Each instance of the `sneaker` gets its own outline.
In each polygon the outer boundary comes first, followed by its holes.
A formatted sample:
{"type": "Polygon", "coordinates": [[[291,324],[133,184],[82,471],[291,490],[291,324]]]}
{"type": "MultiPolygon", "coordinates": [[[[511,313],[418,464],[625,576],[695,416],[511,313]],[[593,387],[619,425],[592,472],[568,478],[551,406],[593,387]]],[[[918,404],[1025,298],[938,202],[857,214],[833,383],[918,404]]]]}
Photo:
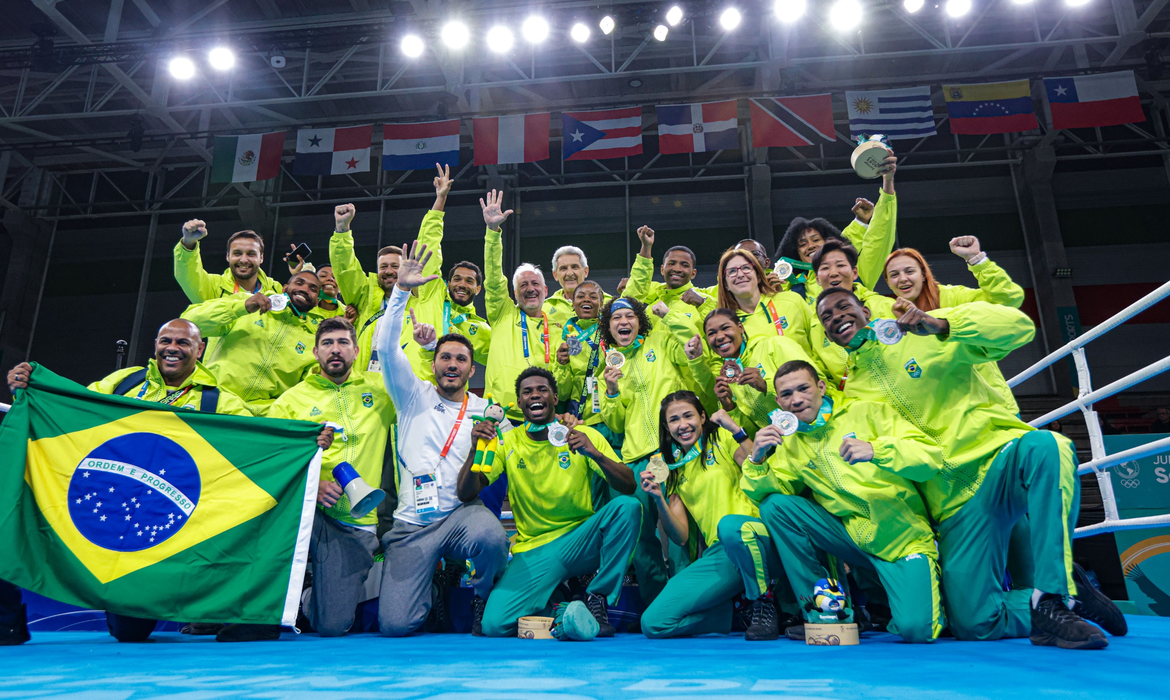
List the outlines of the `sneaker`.
{"type": "Polygon", "coordinates": [[[240,624],[228,624],[216,636],[216,642],[238,642],[271,641],[279,639],[281,632],[280,625],[240,624]]]}
{"type": "Polygon", "coordinates": [[[785,636],[792,641],[805,642],[804,627],[803,623],[800,624],[792,625],[785,628],[785,636]]]}
{"type": "Polygon", "coordinates": [[[1074,606],[1074,612],[1082,618],[1098,625],[1111,635],[1116,636],[1123,636],[1127,634],[1128,628],[1126,620],[1117,606],[1104,594],[1093,585],[1086,572],[1080,565],[1073,563],[1074,578],[1078,592],[1073,598],[1077,602],[1074,606]]]}
{"type": "Polygon", "coordinates": [[[584,602],[590,612],[596,620],[600,628],[597,637],[614,637],[615,633],[615,629],[609,621],[607,603],[605,597],[594,593],[588,593],[584,602]]]}
{"type": "Polygon", "coordinates": [[[444,633],[452,631],[453,625],[447,603],[447,587],[440,585],[436,585],[432,587],[433,604],[425,622],[425,630],[430,633],[444,633]]]}
{"type": "Polygon", "coordinates": [[[556,639],[562,641],[590,641],[599,635],[601,628],[592,610],[579,600],[557,604],[554,614],[554,621],[550,631],[551,635],[556,639]]]}
{"type": "Polygon", "coordinates": [[[472,618],[471,634],[474,636],[485,636],[482,630],[482,621],[484,612],[486,605],[486,600],[477,595],[471,600],[472,618]]]}
{"type": "Polygon", "coordinates": [[[772,641],[778,639],[779,633],[778,621],[776,615],[776,610],[773,601],[762,597],[752,601],[750,617],[751,621],[745,633],[745,641],[772,641]]]}
{"type": "Polygon", "coordinates": [[[20,616],[15,625],[0,625],[0,646],[12,646],[22,644],[30,639],[30,636],[27,625],[27,609],[25,605],[21,605],[20,616]]]}
{"type": "Polygon", "coordinates": [[[1066,649],[1098,649],[1108,646],[1108,642],[1102,632],[1068,608],[1060,596],[1050,594],[1043,597],[1031,611],[1031,641],[1034,645],[1047,646],[1055,646],[1066,649]]]}
{"type": "Polygon", "coordinates": [[[220,631],[224,629],[225,625],[220,623],[199,623],[193,622],[185,625],[180,629],[181,634],[187,634],[196,636],[213,635],[217,635],[220,631]]]}

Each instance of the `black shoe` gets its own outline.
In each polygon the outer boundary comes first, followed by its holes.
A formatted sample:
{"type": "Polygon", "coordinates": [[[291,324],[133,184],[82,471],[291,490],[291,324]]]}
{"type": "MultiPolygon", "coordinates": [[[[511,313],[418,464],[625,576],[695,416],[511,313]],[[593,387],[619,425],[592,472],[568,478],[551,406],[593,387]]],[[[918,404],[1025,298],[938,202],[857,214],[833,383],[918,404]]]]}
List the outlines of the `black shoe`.
{"type": "Polygon", "coordinates": [[[785,629],[785,636],[789,639],[794,641],[803,642],[805,641],[804,627],[803,623],[801,624],[791,625],[785,629]]]}
{"type": "Polygon", "coordinates": [[[186,634],[198,636],[211,635],[216,635],[225,628],[226,625],[218,623],[199,623],[193,622],[185,625],[180,630],[181,634],[186,634]]]}
{"type": "Polygon", "coordinates": [[[1078,592],[1073,598],[1076,602],[1074,612],[1084,619],[1096,624],[1113,636],[1123,636],[1127,634],[1128,628],[1126,620],[1117,606],[1104,594],[1093,585],[1083,567],[1073,563],[1074,578],[1078,592]]]}
{"type": "Polygon", "coordinates": [[[453,627],[447,602],[447,587],[437,584],[433,589],[433,604],[426,620],[424,628],[428,633],[446,633],[452,631],[453,627]]]}
{"type": "Polygon", "coordinates": [[[271,641],[279,639],[281,632],[280,625],[240,624],[228,624],[216,636],[216,642],[240,642],[271,641]]]}
{"type": "Polygon", "coordinates": [[[477,595],[471,600],[472,618],[471,634],[474,636],[485,636],[482,630],[482,621],[484,612],[486,605],[486,600],[477,595]]]}
{"type": "Polygon", "coordinates": [[[750,624],[745,632],[745,641],[772,641],[778,639],[779,631],[775,605],[772,600],[761,597],[751,602],[750,624]]]}
{"type": "Polygon", "coordinates": [[[1067,649],[1098,649],[1108,646],[1108,642],[1100,630],[1083,619],[1067,607],[1061,597],[1056,595],[1045,595],[1031,611],[1031,641],[1034,645],[1051,646],[1067,649]]]}
{"type": "Polygon", "coordinates": [[[27,625],[27,609],[25,605],[21,605],[20,618],[15,625],[0,625],[0,646],[12,646],[22,644],[30,639],[30,636],[27,625]]]}
{"type": "Polygon", "coordinates": [[[585,602],[587,607],[599,624],[600,630],[596,637],[614,637],[615,633],[615,629],[609,621],[607,603],[605,597],[597,594],[587,593],[585,602]]]}

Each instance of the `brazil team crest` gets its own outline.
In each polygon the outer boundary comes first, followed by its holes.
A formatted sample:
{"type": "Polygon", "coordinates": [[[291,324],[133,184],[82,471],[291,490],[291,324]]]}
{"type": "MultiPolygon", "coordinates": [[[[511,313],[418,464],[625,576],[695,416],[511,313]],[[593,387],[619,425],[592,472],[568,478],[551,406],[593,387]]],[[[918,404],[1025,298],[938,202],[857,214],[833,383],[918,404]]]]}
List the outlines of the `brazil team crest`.
{"type": "Polygon", "coordinates": [[[916,379],[921,377],[921,367],[913,357],[904,365],[904,369],[906,370],[910,377],[916,379]]]}
{"type": "Polygon", "coordinates": [[[306,348],[305,344],[302,342],[298,342],[295,347],[295,351],[299,354],[303,354],[306,348]]]}
{"type": "Polygon", "coordinates": [[[372,393],[362,393],[362,403],[364,407],[369,408],[373,407],[373,397],[372,393]]]}
{"type": "Polygon", "coordinates": [[[568,452],[563,451],[558,453],[558,466],[563,470],[568,469],[570,465],[570,456],[568,452]]]}

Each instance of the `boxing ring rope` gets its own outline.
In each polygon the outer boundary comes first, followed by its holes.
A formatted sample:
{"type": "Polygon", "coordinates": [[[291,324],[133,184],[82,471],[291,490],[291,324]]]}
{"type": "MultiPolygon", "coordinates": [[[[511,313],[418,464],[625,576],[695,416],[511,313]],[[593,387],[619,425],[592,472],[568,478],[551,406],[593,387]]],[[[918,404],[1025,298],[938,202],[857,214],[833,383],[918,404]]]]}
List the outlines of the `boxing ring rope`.
{"type": "Polygon", "coordinates": [[[1080,409],[1088,429],[1092,459],[1079,467],[1078,474],[1096,473],[1105,512],[1105,520],[1093,525],[1077,528],[1073,537],[1077,538],[1120,530],[1153,528],[1170,524],[1170,514],[1124,519],[1119,517],[1109,468],[1130,460],[1170,451],[1170,438],[1166,438],[1110,455],[1106,454],[1099,418],[1092,405],[1096,402],[1109,397],[1170,369],[1170,356],[1141,369],[1096,390],[1092,390],[1091,377],[1084,351],[1084,346],[1170,296],[1170,282],[1167,282],[1084,334],[1048,355],[1008,382],[1009,386],[1015,387],[1064,357],[1071,355],[1077,370],[1079,393],[1075,400],[1031,421],[1031,426],[1040,427],[1080,409]]]}

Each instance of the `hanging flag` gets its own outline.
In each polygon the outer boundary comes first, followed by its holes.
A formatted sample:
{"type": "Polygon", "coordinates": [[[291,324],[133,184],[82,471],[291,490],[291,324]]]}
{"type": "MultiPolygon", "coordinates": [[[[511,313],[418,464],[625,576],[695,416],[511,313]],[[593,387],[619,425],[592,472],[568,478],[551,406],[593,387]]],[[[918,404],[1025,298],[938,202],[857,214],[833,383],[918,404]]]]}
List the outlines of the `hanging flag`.
{"type": "Polygon", "coordinates": [[[950,130],[954,134],[995,134],[1026,131],[1038,128],[1031,96],[1030,80],[967,85],[943,85],[943,91],[949,117],[950,130]]]}
{"type": "Polygon", "coordinates": [[[296,152],[293,168],[294,175],[334,175],[369,171],[372,131],[372,125],[329,129],[312,129],[298,130],[296,152]]]}
{"type": "Polygon", "coordinates": [[[936,131],[929,87],[921,87],[874,91],[849,91],[845,92],[852,139],[882,133],[889,139],[910,139],[934,135],[936,131]]]}
{"type": "Polygon", "coordinates": [[[235,136],[216,136],[214,143],[211,182],[250,182],[270,179],[278,175],[286,132],[275,132],[264,134],[254,134],[235,136]]]}
{"type": "Polygon", "coordinates": [[[473,120],[474,165],[510,164],[539,161],[549,159],[550,113],[477,118],[473,120]]]}
{"type": "Polygon", "coordinates": [[[383,127],[383,147],[382,170],[414,170],[429,169],[436,164],[454,166],[459,164],[460,119],[453,119],[436,122],[387,124],[383,127]]]}
{"type": "Polygon", "coordinates": [[[1110,73],[1059,78],[1044,78],[1044,83],[1051,111],[1053,129],[1064,129],[1108,126],[1145,121],[1145,115],[1142,109],[1133,71],[1123,71],[1110,73]]]}
{"type": "Polygon", "coordinates": [[[567,161],[618,158],[639,155],[643,152],[642,135],[642,107],[620,109],[586,112],[562,113],[562,158],[567,161]]]}
{"type": "Polygon", "coordinates": [[[314,423],[210,414],[93,392],[34,364],[27,389],[19,390],[0,432],[0,578],[64,603],[151,619],[293,625],[296,619],[314,516],[321,458],[315,441],[321,427],[314,423]]]}
{"type": "Polygon", "coordinates": [[[659,151],[664,154],[703,152],[739,148],[736,99],[725,101],[677,105],[660,105],[656,107],[659,136],[659,151]]]}
{"type": "Polygon", "coordinates": [[[836,138],[830,94],[814,95],[756,99],[749,100],[754,148],[804,146],[834,141],[836,138]]]}

